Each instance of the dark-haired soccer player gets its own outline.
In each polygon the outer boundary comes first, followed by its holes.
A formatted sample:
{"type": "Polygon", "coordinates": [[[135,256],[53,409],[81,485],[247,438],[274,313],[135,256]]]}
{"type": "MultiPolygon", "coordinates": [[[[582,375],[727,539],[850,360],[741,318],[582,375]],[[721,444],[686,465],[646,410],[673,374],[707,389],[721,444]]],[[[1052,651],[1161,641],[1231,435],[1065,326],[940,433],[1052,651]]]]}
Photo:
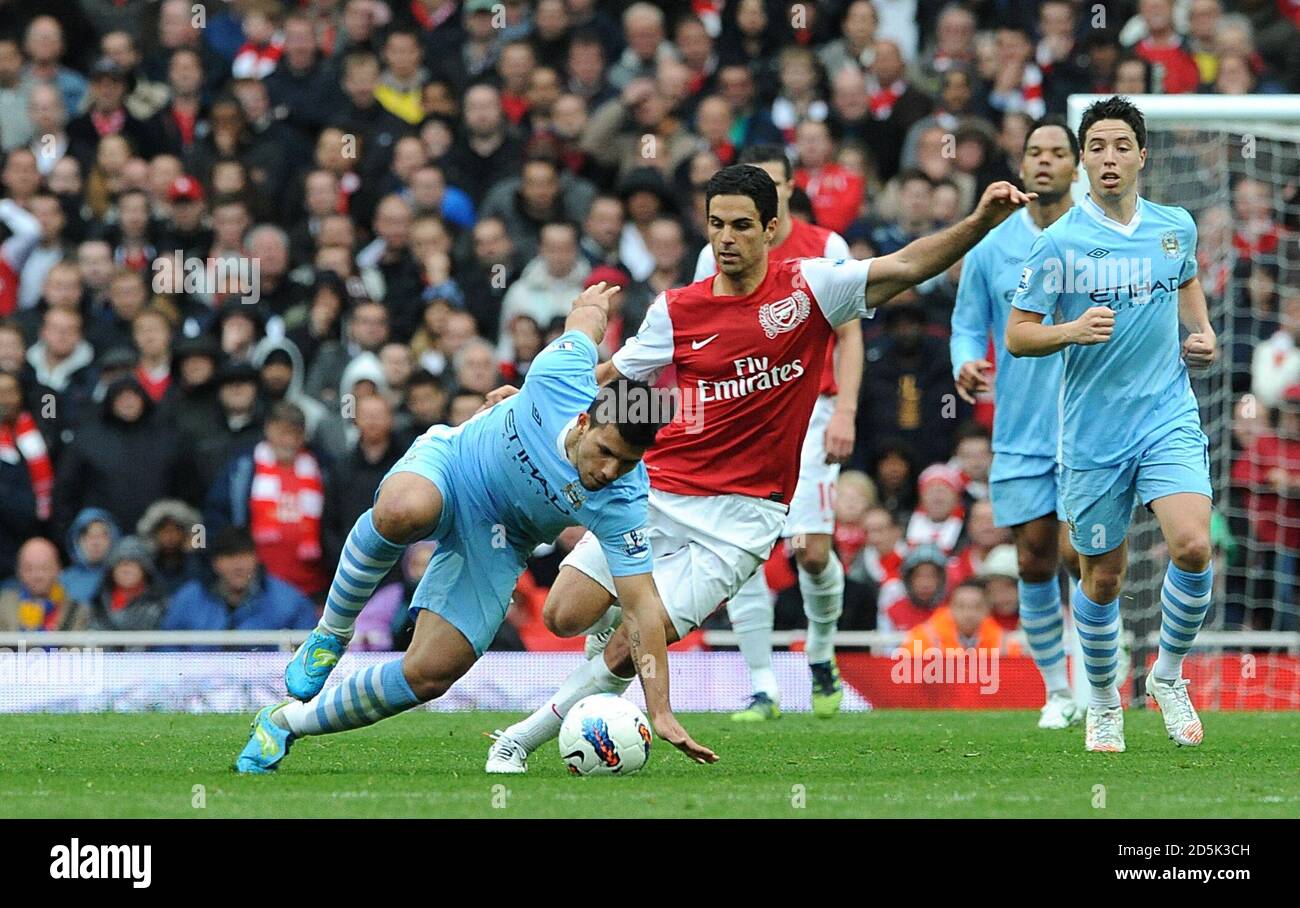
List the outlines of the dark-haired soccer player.
{"type": "Polygon", "coordinates": [[[1212,495],[1208,469],[1208,445],[1187,370],[1212,365],[1218,348],[1197,274],[1195,223],[1185,209],[1154,204],[1138,196],[1138,176],[1147,159],[1145,123],[1141,112],[1127,98],[1111,97],[1087,108],[1078,131],[1090,193],[1038,237],[1023,268],[1007,329],[1006,345],[1014,356],[1046,356],[1064,350],[1060,416],[1060,493],[1073,544],[1081,557],[1081,580],[1072,606],[1091,689],[1085,745],[1088,751],[1123,752],[1123,717],[1117,688],[1119,599],[1126,563],[1126,537],[1136,499],[1155,513],[1172,559],[1163,584],[1159,656],[1146,680],[1146,690],[1159,704],[1169,736],[1179,745],[1198,746],[1204,734],[1182,675],[1182,661],[1194,642],[1210,604],[1212,581],[1209,523],[1212,495]],[[1189,334],[1180,345],[1180,322],[1189,334]],[[1043,323],[1056,312],[1055,325],[1043,323]]]}
{"type": "MultiPolygon", "coordinates": [[[[836,327],[836,335],[829,347],[819,390],[801,452],[799,474],[781,537],[791,540],[796,560],[801,596],[808,624],[805,651],[811,677],[813,712],[822,718],[836,714],[844,694],[834,654],[834,635],[843,608],[844,572],[832,544],[834,528],[834,493],[841,465],[853,451],[855,420],[864,359],[864,346],[860,322],[854,318],[836,327]]],[[[744,723],[779,718],[779,688],[772,667],[771,644],[774,616],[772,596],[760,567],[727,603],[728,616],[751,675],[751,696],[748,706],[731,717],[744,723]]],[[[778,196],[777,229],[768,252],[769,263],[798,258],[850,259],[848,244],[838,233],[791,216],[789,202],[793,190],[792,169],[782,145],[757,144],[744,149],[738,163],[755,165],[766,171],[776,184],[778,196]]],[[[698,256],[695,280],[712,277],[718,270],[711,245],[705,245],[698,256]]]]}
{"type": "Polygon", "coordinates": [[[299,700],[261,709],[236,767],[243,772],[273,771],[296,738],[363,727],[443,695],[489,646],[505,617],[512,592],[532,550],[574,524],[586,526],[605,559],[635,638],[650,712],[659,735],[698,760],[714,755],[694,742],[671,714],[661,604],[652,576],[653,558],[645,534],[648,480],[641,460],[673,413],[656,405],[646,384],[617,376],[598,390],[593,373],[612,295],[618,288],[599,283],[583,292],[566,320],[566,332],[536,357],[520,393],[509,401],[482,411],[459,427],[433,426],[420,437],[381,482],[373,508],[359,518],[345,545],[320,625],[294,655],[286,672],[286,687],[299,700]],[[411,608],[419,611],[412,643],[403,658],[356,672],[326,691],[321,688],[350,639],[356,618],[373,591],[410,542],[432,538],[438,546],[414,594],[411,608]]]}
{"type": "MultiPolygon", "coordinates": [[[[651,486],[647,530],[656,561],[655,580],[663,596],[662,620],[669,640],[680,639],[739,589],[768,555],[783,526],[799,473],[801,450],[836,326],[864,315],[897,294],[947,268],[990,229],[1032,198],[1006,182],[989,186],[974,213],[946,231],[918,240],[896,253],[868,261],[835,261],[818,258],[769,262],[768,252],[778,224],[776,184],[763,168],[741,164],[718,171],[706,185],[709,238],[719,270],[716,276],[663,293],[654,301],[637,335],[596,373],[600,381],[622,376],[651,381],[671,362],[684,408],[689,400],[695,418],[671,423],[645,458],[651,486]]],[[[525,773],[527,754],[557,734],[565,712],[586,695],[624,691],[633,678],[638,629],[621,624],[603,649],[575,671],[542,708],[497,736],[487,761],[487,772],[525,773]]],[[[564,561],[543,613],[552,631],[571,635],[584,632],[609,611],[618,594],[601,548],[587,535],[564,561]]]]}
{"type": "Polygon", "coordinates": [[[952,323],[950,350],[957,392],[972,404],[975,394],[989,390],[987,350],[991,337],[996,364],[995,409],[990,493],[996,526],[1011,528],[1018,555],[1020,618],[1031,655],[1043,677],[1048,696],[1038,723],[1040,728],[1061,730],[1082,720],[1084,705],[1076,702],[1070,688],[1063,642],[1063,615],[1058,577],[1062,550],[1077,577],[1077,556],[1062,537],[1064,514],[1059,501],[1056,477],[1058,429],[1056,412],[1043,401],[1055,401],[1060,385],[1062,356],[1021,359],[1010,356],[1003,341],[1024,258],[1038,236],[1070,209],[1079,153],[1076,137],[1062,118],[1049,116],[1035,122],[1026,135],[1019,175],[1023,185],[1039,194],[1037,199],[992,231],[964,257],[952,323]]]}

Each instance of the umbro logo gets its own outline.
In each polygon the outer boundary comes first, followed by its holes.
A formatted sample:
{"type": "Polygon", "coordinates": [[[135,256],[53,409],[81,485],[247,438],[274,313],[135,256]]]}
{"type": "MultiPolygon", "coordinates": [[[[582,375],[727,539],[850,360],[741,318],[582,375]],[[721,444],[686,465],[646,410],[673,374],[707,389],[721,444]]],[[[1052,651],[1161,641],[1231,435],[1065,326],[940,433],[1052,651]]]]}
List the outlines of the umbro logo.
{"type": "Polygon", "coordinates": [[[1088,256],[1094,258],[1102,258],[1109,254],[1110,250],[1104,249],[1099,247],[1094,249],[1088,253],[1088,256]]]}
{"type": "Polygon", "coordinates": [[[699,350],[706,346],[718,337],[720,335],[716,333],[714,335],[702,340],[692,341],[691,346],[693,350],[699,350]]]}

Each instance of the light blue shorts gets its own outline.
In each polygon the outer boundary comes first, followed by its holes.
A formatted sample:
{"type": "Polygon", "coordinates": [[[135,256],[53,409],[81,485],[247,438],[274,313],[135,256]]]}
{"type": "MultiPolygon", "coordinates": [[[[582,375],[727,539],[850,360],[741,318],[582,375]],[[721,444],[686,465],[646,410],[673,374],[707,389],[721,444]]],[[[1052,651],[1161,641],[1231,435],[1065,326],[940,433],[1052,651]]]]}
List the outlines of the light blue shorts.
{"type": "Polygon", "coordinates": [[[1136,500],[1146,507],[1156,499],[1177,493],[1194,493],[1213,498],[1209,475],[1208,439],[1198,425],[1183,424],[1177,427],[1151,444],[1136,456],[1120,464],[1099,469],[1079,470],[1063,467],[1061,471],[1061,495],[1074,549],[1085,555],[1099,555],[1119,547],[1126,539],[1136,500]]]}
{"type": "Polygon", "coordinates": [[[489,515],[457,466],[456,439],[445,433],[426,433],[389,471],[383,479],[400,472],[411,472],[432,481],[443,496],[443,512],[435,531],[426,538],[438,544],[414,594],[409,609],[428,609],[446,620],[464,635],[479,656],[487,650],[505,618],[515,586],[527,563],[524,555],[507,541],[499,518],[489,515]]]}
{"type": "Polygon", "coordinates": [[[994,461],[990,476],[990,493],[995,525],[1002,528],[1018,526],[1055,513],[1058,520],[1066,519],[1058,493],[1056,458],[1002,453],[994,454],[994,461]]]}

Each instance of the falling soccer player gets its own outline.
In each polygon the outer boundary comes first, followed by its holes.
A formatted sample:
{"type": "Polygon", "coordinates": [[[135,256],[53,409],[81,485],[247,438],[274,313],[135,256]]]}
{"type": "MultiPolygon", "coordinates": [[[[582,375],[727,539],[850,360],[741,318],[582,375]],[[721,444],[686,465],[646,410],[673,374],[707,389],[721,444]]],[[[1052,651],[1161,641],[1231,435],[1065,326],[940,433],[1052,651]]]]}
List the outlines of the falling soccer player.
{"type": "Polygon", "coordinates": [[[642,458],[673,413],[652,401],[653,388],[618,376],[598,389],[593,371],[606,324],[610,298],[619,288],[600,283],[582,293],[568,316],[564,333],[536,357],[518,396],[483,411],[459,427],[433,426],[418,439],[382,480],[373,507],[359,518],[346,541],[319,626],[296,652],[286,671],[286,688],[298,700],[265,707],[255,716],[252,735],[236,763],[238,771],[255,774],[274,770],[297,738],[363,727],[441,696],[473,666],[499,630],[527,558],[538,543],[551,542],[566,526],[584,525],[602,554],[623,607],[654,728],[659,736],[699,761],[717,759],[711,751],[693,741],[671,713],[661,603],[652,577],[653,557],[645,535],[648,481],[642,458]],[[326,691],[323,686],[351,637],[357,615],[408,544],[424,539],[437,541],[436,550],[414,594],[411,608],[419,612],[411,645],[403,658],[358,671],[326,691]]]}
{"type": "MultiPolygon", "coordinates": [[[[706,185],[709,239],[720,271],[713,277],[659,294],[636,335],[597,372],[600,381],[620,376],[652,381],[671,362],[684,408],[689,400],[696,419],[675,421],[662,431],[646,462],[651,484],[647,536],[655,557],[655,580],[663,598],[662,620],[669,642],[680,639],[738,591],[767,557],[786,520],[800,468],[800,455],[836,326],[862,317],[904,290],[948,268],[992,228],[1033,197],[1004,182],[989,185],[974,213],[942,232],[918,240],[893,254],[863,262],[819,258],[770,262],[768,254],[778,223],[777,186],[763,168],[742,164],[719,170],[706,185]]],[[[600,639],[601,645],[535,713],[497,735],[484,769],[490,773],[523,773],[529,753],[556,735],[568,708],[586,696],[603,692],[623,693],[634,677],[635,629],[624,623],[600,639]]],[[[589,534],[566,557],[543,611],[548,627],[561,635],[588,633],[608,619],[617,596],[605,554],[589,534]]]]}
{"type": "Polygon", "coordinates": [[[1171,559],[1163,584],[1159,655],[1146,680],[1146,691],[1159,705],[1168,734],[1178,745],[1200,745],[1204,732],[1182,676],[1182,664],[1208,612],[1212,585],[1208,445],[1187,371],[1213,364],[1218,345],[1197,273],[1195,224],[1185,209],[1154,204],[1138,195],[1138,177],[1147,159],[1145,119],[1132,101],[1116,96],[1089,106],[1078,133],[1091,193],[1038,236],[1024,266],[1007,327],[1006,346],[1014,356],[1047,356],[1064,350],[1060,405],[1060,492],[1073,546],[1080,554],[1081,579],[1072,605],[1091,691],[1086,723],[1086,750],[1119,753],[1125,749],[1122,708],[1118,690],[1119,600],[1126,564],[1126,539],[1135,499],[1155,512],[1171,559]],[[1180,345],[1179,322],[1189,333],[1180,345]],[[1056,324],[1043,324],[1050,313],[1056,324]]]}

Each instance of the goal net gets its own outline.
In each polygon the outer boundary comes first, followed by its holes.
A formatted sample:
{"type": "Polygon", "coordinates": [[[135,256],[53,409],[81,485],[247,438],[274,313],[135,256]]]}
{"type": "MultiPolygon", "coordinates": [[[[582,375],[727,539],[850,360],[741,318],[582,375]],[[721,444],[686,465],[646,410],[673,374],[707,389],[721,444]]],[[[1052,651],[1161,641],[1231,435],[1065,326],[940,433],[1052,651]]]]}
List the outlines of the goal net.
{"type": "MultiPolygon", "coordinates": [[[[1300,96],[1145,96],[1133,98],[1146,115],[1149,156],[1140,183],[1142,195],[1154,202],[1187,208],[1197,223],[1199,272],[1219,341],[1220,359],[1214,368],[1192,378],[1210,445],[1211,478],[1215,493],[1213,530],[1216,578],[1214,605],[1206,624],[1200,653],[1219,656],[1214,670],[1255,671],[1258,654],[1297,650],[1300,604],[1300,485],[1288,492],[1267,485],[1272,465],[1267,453],[1276,443],[1258,441],[1266,434],[1285,436],[1295,428],[1279,423],[1278,403],[1289,385],[1300,384],[1300,367],[1274,350],[1286,351],[1273,335],[1300,316],[1300,96]]],[[[1129,537],[1130,563],[1121,605],[1126,628],[1133,634],[1135,674],[1154,656],[1160,621],[1160,590],[1168,559],[1156,520],[1145,508],[1137,508],[1129,537]]],[[[1098,96],[1079,95],[1069,98],[1069,121],[1076,130],[1086,106],[1098,96]]],[[[1269,691],[1300,703],[1300,693],[1292,677],[1284,690],[1269,691]]],[[[1082,173],[1075,192],[1086,192],[1087,176],[1082,173]]],[[[1300,346],[1300,322],[1291,326],[1300,346]]],[[[1300,451],[1300,434],[1292,443],[1300,451]]]]}

